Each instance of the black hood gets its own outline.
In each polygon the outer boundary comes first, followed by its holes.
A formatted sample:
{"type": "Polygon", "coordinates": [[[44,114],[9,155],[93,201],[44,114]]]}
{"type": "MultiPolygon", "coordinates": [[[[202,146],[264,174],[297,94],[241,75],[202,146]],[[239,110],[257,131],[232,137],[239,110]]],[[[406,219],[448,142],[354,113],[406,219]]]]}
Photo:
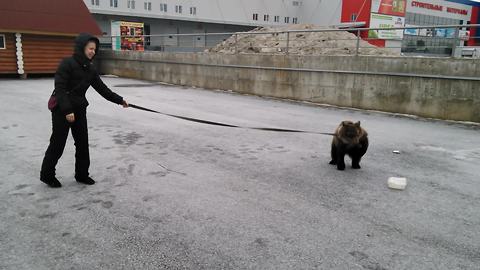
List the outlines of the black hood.
{"type": "Polygon", "coordinates": [[[98,52],[99,48],[99,39],[94,36],[87,33],[80,33],[75,40],[74,57],[80,64],[85,65],[92,62],[92,60],[94,59],[90,60],[85,56],[84,49],[85,47],[89,41],[94,41],[96,44],[95,57],[98,52]]]}

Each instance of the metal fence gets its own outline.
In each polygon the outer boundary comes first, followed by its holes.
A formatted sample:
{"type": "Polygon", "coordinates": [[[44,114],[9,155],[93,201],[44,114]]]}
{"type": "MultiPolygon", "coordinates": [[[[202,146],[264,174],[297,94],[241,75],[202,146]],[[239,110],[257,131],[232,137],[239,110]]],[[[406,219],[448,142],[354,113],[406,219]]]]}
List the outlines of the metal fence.
{"type": "Polygon", "coordinates": [[[394,28],[338,28],[265,31],[261,29],[252,32],[169,34],[133,36],[105,36],[101,38],[102,48],[112,48],[112,44],[118,44],[121,50],[134,50],[138,49],[132,39],[142,40],[141,49],[148,51],[183,52],[199,52],[208,51],[234,54],[245,53],[288,54],[313,55],[386,55],[390,56],[399,55],[419,55],[469,57],[480,58],[480,36],[468,34],[475,33],[480,24],[472,24],[468,25],[453,25],[413,26],[394,28]],[[477,44],[478,40],[479,47],[465,45],[469,43],[477,44]]]}

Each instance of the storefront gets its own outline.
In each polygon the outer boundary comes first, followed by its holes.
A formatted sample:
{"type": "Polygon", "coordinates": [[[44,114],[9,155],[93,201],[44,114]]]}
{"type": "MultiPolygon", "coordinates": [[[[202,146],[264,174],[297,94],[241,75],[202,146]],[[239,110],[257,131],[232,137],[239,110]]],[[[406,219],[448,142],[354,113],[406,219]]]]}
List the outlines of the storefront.
{"type": "MultiPolygon", "coordinates": [[[[417,26],[463,25],[478,23],[478,16],[480,3],[464,0],[454,0],[450,1],[440,0],[366,0],[362,1],[348,0],[343,0],[342,22],[365,22],[366,27],[375,28],[387,28],[417,26]]],[[[361,33],[362,38],[377,46],[386,47],[408,53],[451,54],[453,47],[467,45],[473,46],[479,43],[476,30],[463,28],[458,33],[452,28],[433,28],[429,29],[408,29],[404,31],[398,30],[392,30],[370,31],[361,33]],[[456,36],[462,39],[455,44],[454,40],[456,36]]]]}
{"type": "MultiPolygon", "coordinates": [[[[412,26],[462,25],[471,24],[473,7],[468,5],[446,1],[435,0],[421,1],[416,1],[408,0],[407,13],[405,19],[405,27],[412,26]]],[[[455,28],[431,28],[433,29],[406,30],[402,43],[402,50],[405,52],[420,52],[438,54],[451,54],[453,46],[463,46],[466,41],[460,41],[454,37],[458,36],[463,39],[468,40],[470,31],[466,29],[460,29],[457,34],[455,28]],[[456,39],[458,44],[454,44],[456,39]]]]}

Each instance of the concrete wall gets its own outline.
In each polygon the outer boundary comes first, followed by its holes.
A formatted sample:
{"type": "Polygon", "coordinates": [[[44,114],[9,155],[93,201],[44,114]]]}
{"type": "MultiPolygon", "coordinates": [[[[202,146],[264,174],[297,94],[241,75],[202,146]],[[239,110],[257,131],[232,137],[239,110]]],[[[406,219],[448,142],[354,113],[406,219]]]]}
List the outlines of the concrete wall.
{"type": "Polygon", "coordinates": [[[307,101],[318,103],[415,115],[440,119],[480,122],[480,62],[472,60],[435,58],[407,58],[332,56],[319,56],[315,57],[260,55],[231,55],[179,53],[101,51],[101,72],[126,77],[213,89],[231,90],[242,93],[307,101]]]}

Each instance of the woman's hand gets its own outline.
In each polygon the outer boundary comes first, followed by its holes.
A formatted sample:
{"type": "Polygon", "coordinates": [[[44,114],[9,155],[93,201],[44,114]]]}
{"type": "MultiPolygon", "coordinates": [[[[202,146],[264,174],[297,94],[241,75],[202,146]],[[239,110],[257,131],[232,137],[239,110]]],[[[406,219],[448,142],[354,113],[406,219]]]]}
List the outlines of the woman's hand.
{"type": "Polygon", "coordinates": [[[75,120],[75,118],[74,113],[69,113],[71,114],[66,115],[66,119],[69,123],[73,123],[75,120]]]}
{"type": "Polygon", "coordinates": [[[122,101],[122,105],[124,108],[128,108],[129,106],[128,102],[124,100],[122,101]]]}

